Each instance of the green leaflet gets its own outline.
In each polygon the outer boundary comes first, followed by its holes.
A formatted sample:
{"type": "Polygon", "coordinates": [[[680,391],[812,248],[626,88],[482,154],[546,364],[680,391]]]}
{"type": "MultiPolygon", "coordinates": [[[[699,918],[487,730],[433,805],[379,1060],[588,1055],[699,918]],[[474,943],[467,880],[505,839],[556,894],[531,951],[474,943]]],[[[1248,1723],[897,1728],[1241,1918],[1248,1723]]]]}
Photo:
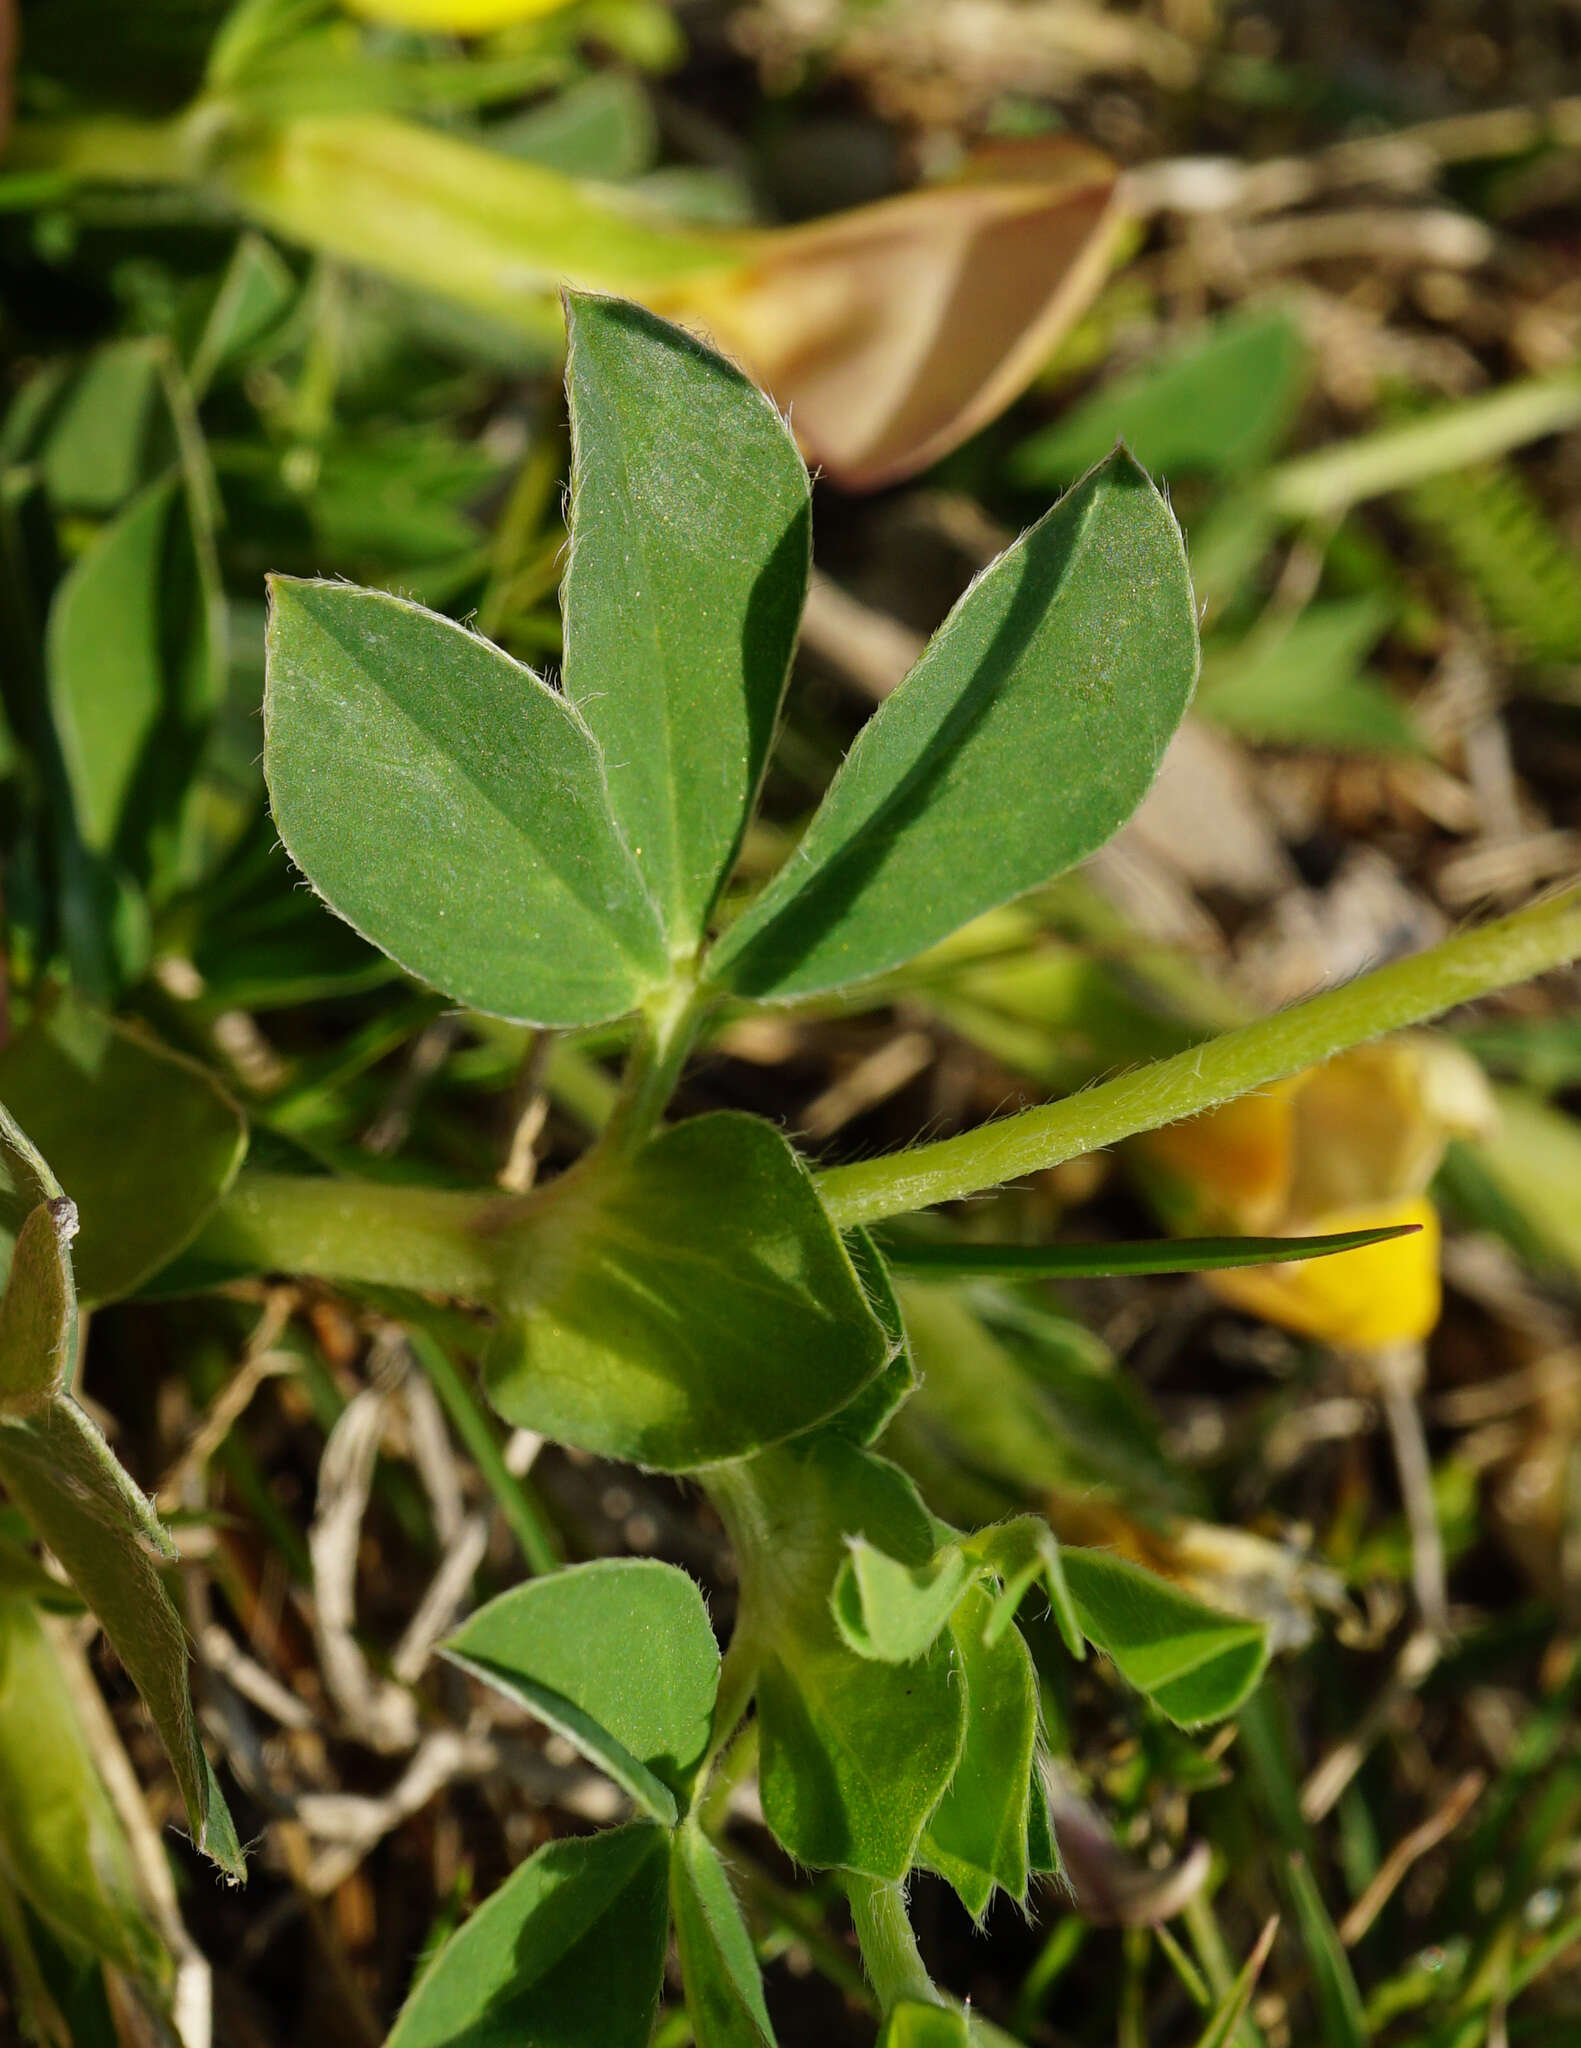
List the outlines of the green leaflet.
{"type": "Polygon", "coordinates": [[[603,750],[612,810],[660,909],[672,956],[694,954],[756,797],[788,673],[810,565],[810,487],[800,454],[770,401],[741,373],[673,327],[630,303],[573,294],[568,300],[568,390],[573,438],[573,544],[564,590],[566,694],[603,750]]]}
{"type": "Polygon", "coordinates": [[[5,1107],[0,1103],[0,1245],[7,1252],[4,1290],[0,1297],[0,1413],[24,1412],[49,1396],[63,1381],[74,1359],[76,1340],[76,1297],[68,1245],[77,1218],[46,1161],[5,1107]]]}
{"type": "Polygon", "coordinates": [[[84,1949],[146,1981],[158,1982],[168,1974],[168,1961],[142,1907],[128,1844],[99,1774],[60,1659],[31,1600],[0,1592],[0,1870],[67,1946],[84,1949]]]}
{"type": "Polygon", "coordinates": [[[122,505],[143,480],[160,401],[159,343],[139,338],[110,344],[90,355],[54,407],[39,454],[48,494],[55,505],[77,511],[109,515],[122,505]]]}
{"type": "Polygon", "coordinates": [[[776,1443],[837,1413],[881,1371],[889,1345],[802,1163],[766,1121],[728,1112],[695,1118],[669,1129],[628,1157],[598,1157],[554,1186],[501,1245],[503,1320],[486,1362],[490,1398],[507,1419],[573,1445],[666,1470],[684,1470],[776,1443]]]}
{"type": "Polygon", "coordinates": [[[197,1844],[232,1876],[242,1876],[242,1852],[197,1733],[188,1688],[186,1639],[158,1566],[176,1553],[151,1506],[116,1459],[94,1424],[63,1388],[75,1347],[76,1299],[68,1256],[70,1211],[47,1164],[7,1110],[0,1110],[0,1229],[10,1231],[19,1212],[26,1215],[12,1243],[0,1322],[0,1482],[97,1617],[149,1710],[172,1763],[197,1844]]]}
{"type": "Polygon", "coordinates": [[[925,1565],[936,1549],[934,1525],[910,1484],[895,1468],[828,1431],[710,1476],[740,1555],[748,1604],[738,1624],[759,1652],[760,1789],[767,1823],[790,1854],[807,1865],[847,1868],[881,1880],[899,1881],[911,1866],[925,1825],[953,1774],[964,1737],[965,1709],[948,1642],[941,1640],[911,1664],[884,1664],[855,1655],[837,1629],[828,1598],[850,1536],[858,1533],[906,1567],[925,1565]]]}
{"type": "Polygon", "coordinates": [[[668,1835],[650,1822],[548,1844],[523,1863],[445,1945],[415,1985],[388,2039],[387,2048],[602,2048],[647,2048],[661,1987],[667,1929],[668,1835]]]}
{"type": "Polygon", "coordinates": [[[773,2048],[775,2037],[765,2006],[757,1958],[719,1856],[702,1830],[689,1822],[675,1836],[671,1856],[670,1896],[688,2012],[698,2048],[773,2048]]]}
{"type": "Polygon", "coordinates": [[[654,904],[608,810],[603,763],[595,739],[569,704],[513,659],[450,621],[391,595],[278,577],[273,579],[265,701],[265,767],[277,826],[288,851],[332,909],[409,971],[474,1008],[520,1021],[572,1027],[622,1015],[667,979],[669,968],[654,904]]]}
{"type": "Polygon", "coordinates": [[[923,1655],[943,1631],[972,1574],[967,1559],[955,1545],[946,1545],[922,1566],[908,1568],[858,1536],[852,1536],[837,1574],[830,1605],[842,1637],[858,1655],[888,1663],[905,1663],[923,1655]]]}
{"type": "Polygon", "coordinates": [[[617,1559],[571,1567],[521,1584],[480,1608],[444,1646],[448,1658],[516,1699],[555,1728],[626,1790],[656,1821],[674,1826],[708,1742],[719,1669],[719,1652],[699,1591],[686,1574],[655,1559],[617,1559]]]}
{"type": "Polygon", "coordinates": [[[181,777],[171,773],[172,759],[185,751],[180,736],[203,724],[223,675],[224,649],[215,644],[215,626],[181,476],[174,470],[142,490],[95,538],[62,581],[51,608],[47,636],[48,697],[83,839],[94,851],[107,852],[177,799],[181,777]]]}
{"type": "Polygon", "coordinates": [[[1262,306],[1226,316],[1201,328],[1184,349],[1106,384],[1095,395],[1022,444],[1012,458],[1011,473],[1021,484],[1054,486],[1078,476],[1122,439],[1148,471],[1170,477],[1183,470],[1232,477],[1256,468],[1274,453],[1288,430],[1306,383],[1310,359],[1299,328],[1284,308],[1262,306]]]}
{"type": "Polygon", "coordinates": [[[16,1237],[0,1307],[0,1415],[23,1414],[44,1403],[66,1382],[75,1361],[76,1305],[68,1248],[76,1213],[64,1197],[38,1204],[28,1215],[16,1237]]]}
{"type": "Polygon", "coordinates": [[[918,1384],[900,1305],[883,1255],[868,1231],[857,1227],[842,1234],[868,1303],[883,1330],[890,1355],[882,1371],[830,1421],[829,1427],[862,1446],[873,1444],[918,1384]]]}
{"type": "MultiPolygon", "coordinates": [[[[131,1026],[119,1025],[64,992],[36,1014],[26,1031],[0,1053],[0,1099],[17,1115],[61,1177],[77,1211],[80,1230],[72,1249],[78,1289],[85,1302],[100,1302],[130,1294],[188,1243],[235,1177],[247,1142],[241,1114],[208,1072],[131,1026]]],[[[10,1233],[11,1220],[0,1210],[0,1233],[10,1233]]]]}
{"type": "Polygon", "coordinates": [[[806,995],[862,980],[913,956],[979,914],[1052,877],[1105,842],[1138,804],[1189,701],[1197,666],[1196,618],[1181,536],[1167,505],[1137,464],[1119,452],[1076,486],[1047,516],[1007,549],[958,604],[911,673],[865,726],[791,861],[717,946],[707,964],[712,978],[742,994],[778,999],[806,995]]]}
{"type": "Polygon", "coordinates": [[[63,1394],[24,1416],[0,1418],[0,1480],[94,1612],[150,1712],[180,1785],[195,1843],[231,1876],[242,1876],[242,1853],[198,1736],[190,1698],[185,1634],[158,1567],[176,1553],[151,1506],[119,1464],[90,1418],[63,1394]]]}
{"type": "Polygon", "coordinates": [[[1199,714],[1244,738],[1257,742],[1384,754],[1421,754],[1424,744],[1410,711],[1365,666],[1366,656],[1389,623],[1390,607],[1375,597],[1314,603],[1282,630],[1271,635],[1260,630],[1232,647],[1208,643],[1198,701],[1199,714]]]}
{"type": "Polygon", "coordinates": [[[949,1881],[974,1920],[983,1918],[997,1885],[1019,1904],[1026,1900],[1034,1761],[1039,1719],[1036,1673],[1020,1630],[1010,1626],[990,1646],[984,1633],[993,1606],[991,1594],[974,1585],[961,1600],[951,1624],[959,1677],[968,1698],[965,1742],[956,1771],[923,1836],[919,1859],[949,1881]]]}
{"type": "Polygon", "coordinates": [[[1121,1674],[1172,1720],[1187,1728],[1224,1717],[1242,1703],[1260,1678],[1269,1653],[1266,1633],[1261,1625],[1210,1609],[1161,1578],[1103,1552],[1065,1546],[1060,1553],[1075,1612],[1090,1643],[1110,1656],[1121,1674]]]}

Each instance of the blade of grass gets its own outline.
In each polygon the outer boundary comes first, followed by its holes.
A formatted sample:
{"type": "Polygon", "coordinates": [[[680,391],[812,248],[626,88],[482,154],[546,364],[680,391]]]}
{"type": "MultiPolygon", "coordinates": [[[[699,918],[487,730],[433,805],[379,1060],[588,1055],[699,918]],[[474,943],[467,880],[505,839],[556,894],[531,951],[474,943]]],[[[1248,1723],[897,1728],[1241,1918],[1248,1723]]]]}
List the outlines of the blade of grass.
{"type": "Polygon", "coordinates": [[[888,1264],[896,1270],[915,1276],[944,1279],[1109,1277],[1172,1274],[1305,1260],[1333,1255],[1415,1232],[1419,1226],[1406,1225],[1304,1237],[1245,1237],[1041,1246],[912,1243],[886,1238],[879,1243],[888,1264]]]}

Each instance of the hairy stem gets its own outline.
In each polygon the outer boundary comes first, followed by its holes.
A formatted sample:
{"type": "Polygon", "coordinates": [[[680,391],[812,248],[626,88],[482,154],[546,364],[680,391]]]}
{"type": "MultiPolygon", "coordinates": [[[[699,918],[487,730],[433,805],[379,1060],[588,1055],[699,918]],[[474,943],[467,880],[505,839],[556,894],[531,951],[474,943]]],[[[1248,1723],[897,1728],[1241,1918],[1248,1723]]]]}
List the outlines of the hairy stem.
{"type": "Polygon", "coordinates": [[[487,1304],[493,1299],[498,1279],[486,1228],[505,1206],[500,1196],[330,1178],[244,1172],[206,1223],[190,1250],[193,1258],[223,1271],[272,1272],[435,1293],[487,1304]]]}
{"type": "Polygon", "coordinates": [[[932,1981],[920,1955],[908,1915],[902,1886],[853,1874],[844,1879],[865,1969],[885,2016],[901,2001],[940,2005],[946,2002],[932,1981]]]}
{"type": "Polygon", "coordinates": [[[670,1100],[702,1023],[706,999],[691,979],[674,982],[644,1012],[641,1032],[628,1059],[616,1103],[601,1138],[601,1146],[621,1151],[632,1151],[652,1134],[670,1100]]]}
{"type": "Polygon", "coordinates": [[[819,1177],[819,1190],[836,1225],[846,1229],[978,1193],[1134,1135],[1197,1114],[1392,1031],[1427,1020],[1467,1001],[1567,963],[1581,954],[1581,888],[1551,899],[1173,1056],[1120,1075],[1083,1093],[900,1155],[831,1169],[819,1177]]]}

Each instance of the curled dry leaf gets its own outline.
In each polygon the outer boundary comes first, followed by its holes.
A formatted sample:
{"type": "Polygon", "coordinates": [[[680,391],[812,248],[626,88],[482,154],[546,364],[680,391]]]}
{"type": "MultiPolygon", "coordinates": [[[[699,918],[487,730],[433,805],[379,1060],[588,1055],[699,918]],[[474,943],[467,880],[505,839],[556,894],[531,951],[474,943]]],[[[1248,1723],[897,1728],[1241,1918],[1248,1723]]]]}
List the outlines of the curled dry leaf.
{"type": "Polygon", "coordinates": [[[1064,137],[993,147],[974,156],[957,179],[762,237],[744,269],[686,290],[669,308],[678,318],[700,317],[718,343],[738,357],[784,408],[808,459],[846,487],[868,490],[920,471],[996,416],[1020,393],[1066,331],[1091,303],[1109,268],[1121,222],[1114,166],[1098,152],[1064,137]]]}

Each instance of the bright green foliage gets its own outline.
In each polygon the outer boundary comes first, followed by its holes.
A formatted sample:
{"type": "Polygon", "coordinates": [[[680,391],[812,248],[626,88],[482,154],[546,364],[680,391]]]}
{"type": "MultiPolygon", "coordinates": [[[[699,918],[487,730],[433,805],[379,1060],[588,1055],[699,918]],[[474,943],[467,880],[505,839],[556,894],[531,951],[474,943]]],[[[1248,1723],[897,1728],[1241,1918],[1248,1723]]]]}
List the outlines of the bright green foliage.
{"type": "Polygon", "coordinates": [[[775,2037],[764,2003],[761,1977],[751,1940],[717,1852],[701,1829],[689,1823],[678,1832],[672,1848],[670,1896],[688,2012],[698,2048],[773,2048],[775,2037]]]}
{"type": "Polygon", "coordinates": [[[1242,1702],[1260,1677],[1268,1655],[1267,1635],[1261,1626],[1208,1608],[1152,1574],[1105,1553],[1067,1547],[1060,1552],[1074,1608],[1088,1641],[1111,1657],[1121,1674],[1171,1719],[1188,1728],[1228,1715],[1242,1702]]]}
{"type": "Polygon", "coordinates": [[[906,2001],[893,2007],[880,2038],[879,2048],[971,2048],[971,2033],[965,2016],[956,2009],[940,2005],[906,2001]]]}
{"type": "Polygon", "coordinates": [[[160,402],[158,344],[145,339],[116,343],[96,351],[66,384],[51,412],[40,456],[46,486],[53,503],[74,511],[105,514],[115,511],[142,481],[160,402]]]}
{"type": "Polygon", "coordinates": [[[993,1601],[986,1590],[974,1585],[958,1605],[951,1626],[960,1684],[965,1686],[967,1708],[965,1744],[953,1779],[929,1822],[919,1859],[950,1882],[974,1920],[982,1918],[997,1886],[1018,1902],[1024,1901],[1027,1887],[1030,1810],[1039,1716],[1036,1673],[1020,1631],[1010,1627],[990,1646],[983,1637],[993,1601]]]}
{"type": "Polygon", "coordinates": [[[1420,754],[1422,739],[1409,713],[1381,682],[1364,670],[1365,657],[1389,623],[1389,607],[1373,597],[1312,604],[1279,632],[1258,632],[1235,648],[1207,647],[1198,708],[1205,717],[1251,741],[1365,753],[1420,754]]]}
{"type": "Polygon", "coordinates": [[[936,1548],[933,1522],[908,1482],[893,1467],[827,1432],[715,1476],[742,1563],[746,1605],[738,1624],[759,1651],[760,1784],[765,1818],[789,1853],[806,1864],[843,1867],[883,1880],[901,1879],[911,1866],[925,1825],[953,1774],[965,1736],[965,1710],[948,1643],[940,1641],[914,1663],[885,1665],[856,1655],[835,1626],[829,1596],[851,1535],[860,1534],[905,1567],[925,1566],[936,1548]]]}
{"type": "Polygon", "coordinates": [[[849,1539],[848,1554],[840,1566],[832,1598],[832,1611],[843,1638],[859,1655],[889,1663],[905,1663],[923,1655],[941,1634],[964,1591],[972,1570],[961,1550],[948,1544],[924,1565],[909,1569],[859,1536],[849,1539]]]}
{"type": "Polygon", "coordinates": [[[41,1011],[23,1033],[0,1053],[0,1096],[45,1152],[76,1206],[81,1230],[72,1248],[78,1289],[88,1303],[114,1299],[132,1292],[184,1247],[234,1178],[247,1144],[242,1116],[209,1074],[136,1028],[113,1022],[69,995],[62,995],[41,1011]]]}
{"type": "Polygon", "coordinates": [[[742,994],[775,998],[809,994],[869,978],[923,950],[972,918],[1064,870],[1109,839],[1144,795],[1190,698],[1197,667],[1196,625],[1181,535],[1165,501],[1137,465],[1120,453],[1096,470],[997,560],[961,599],[914,669],[861,732],[792,860],[716,948],[708,972],[742,994]]]}
{"type": "Polygon", "coordinates": [[[669,968],[654,903],[607,807],[604,765],[594,738],[568,703],[505,654],[459,626],[396,597],[333,585],[274,578],[265,709],[265,764],[277,825],[288,850],[333,909],[409,971],[481,1011],[546,1025],[583,1025],[627,1012],[663,981],[669,968]]]}
{"type": "Polygon", "coordinates": [[[1278,306],[1255,308],[1219,319],[1182,350],[1112,382],[1017,449],[1011,471],[1022,484],[1056,486],[1082,473],[1122,439],[1148,471],[1171,478],[1183,470],[1232,477],[1256,468],[1276,451],[1290,424],[1306,383],[1310,358],[1291,315],[1278,306]]]}
{"type": "Polygon", "coordinates": [[[161,1945],[141,1905],[128,1845],[98,1771],[58,1655],[35,1606],[27,1598],[0,1592],[0,1871],[68,1947],[80,1947],[138,1977],[157,1982],[167,1970],[161,1945]]]}
{"type": "Polygon", "coordinates": [[[145,488],[96,538],[62,582],[50,614],[47,650],[50,702],[84,840],[95,849],[109,850],[128,828],[148,821],[135,815],[139,796],[145,811],[161,777],[161,754],[168,755],[181,728],[196,725],[212,708],[222,669],[181,479],[174,471],[145,488]]]}
{"type": "Polygon", "coordinates": [[[520,1701],[619,1783],[656,1821],[674,1825],[708,1742],[720,1656],[700,1595],[687,1575],[656,1560],[622,1558],[572,1567],[518,1586],[481,1608],[444,1646],[451,1660],[520,1701]]]}
{"type": "Polygon", "coordinates": [[[575,1445],[667,1470],[686,1470],[773,1444],[834,1414],[880,1372],[890,1347],[805,1169],[776,1131],[762,1120],[722,1113],[686,1121],[629,1155],[595,1156],[534,1209],[508,1249],[501,1297],[508,1316],[487,1359],[491,1399],[508,1419],[575,1445]]]}
{"type": "Polygon", "coordinates": [[[188,1686],[186,1634],[165,1586],[158,1561],[174,1558],[175,1550],[149,1503],[121,1467],[91,1419],[69,1398],[61,1396],[23,1416],[0,1419],[0,1481],[54,1555],[95,1615],[141,1695],[164,1744],[184,1799],[195,1843],[228,1873],[241,1876],[242,1852],[198,1737],[188,1686]]]}
{"type": "Polygon", "coordinates": [[[667,1925],[668,1836],[660,1826],[640,1824],[549,1844],[524,1862],[449,1941],[419,1980],[390,2034],[387,2048],[603,2048],[647,2048],[661,1988],[667,1925]]]}
{"type": "Polygon", "coordinates": [[[801,457],[769,400],[739,372],[646,311],[621,301],[573,295],[568,302],[568,386],[573,436],[573,547],[565,586],[566,692],[603,751],[612,811],[659,909],[673,957],[694,954],[756,797],[783,694],[807,582],[810,550],[809,484],[801,457]]]}

